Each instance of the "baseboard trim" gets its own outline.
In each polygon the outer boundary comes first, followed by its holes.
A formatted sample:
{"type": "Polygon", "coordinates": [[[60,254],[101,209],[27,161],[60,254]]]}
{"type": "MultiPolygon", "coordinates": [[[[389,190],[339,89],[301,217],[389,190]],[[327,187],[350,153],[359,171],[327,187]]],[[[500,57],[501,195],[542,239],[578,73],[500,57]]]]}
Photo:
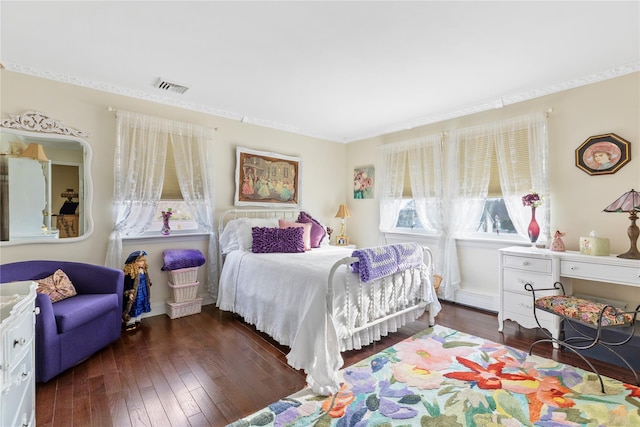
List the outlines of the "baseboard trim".
{"type": "Polygon", "coordinates": [[[488,311],[497,312],[499,311],[499,299],[497,295],[482,294],[462,289],[460,289],[455,292],[454,302],[464,305],[481,309],[488,311]]]}
{"type": "MultiPolygon", "coordinates": [[[[166,303],[162,302],[163,303],[155,303],[151,304],[151,312],[142,314],[142,318],[152,317],[166,314],[167,316],[169,312],[166,303]]],[[[214,299],[210,294],[206,293],[204,294],[199,294],[198,297],[202,298],[202,306],[216,303],[214,299]]]]}

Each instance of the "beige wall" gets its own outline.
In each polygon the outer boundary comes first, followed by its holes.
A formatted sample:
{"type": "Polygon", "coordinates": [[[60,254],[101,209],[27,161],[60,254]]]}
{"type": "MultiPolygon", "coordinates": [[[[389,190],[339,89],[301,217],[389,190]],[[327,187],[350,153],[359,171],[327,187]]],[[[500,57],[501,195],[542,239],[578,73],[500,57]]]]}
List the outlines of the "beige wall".
{"type": "MultiPolygon", "coordinates": [[[[94,191],[92,211],[95,224],[95,232],[85,241],[1,247],[0,252],[2,263],[31,259],[79,260],[97,264],[104,264],[109,235],[112,229],[111,205],[113,196],[113,165],[116,131],[115,113],[108,111],[108,107],[142,113],[218,129],[215,135],[215,149],[216,215],[233,207],[236,146],[302,157],[301,201],[305,209],[329,226],[338,227],[339,221],[333,218],[339,204],[346,200],[344,184],[347,179],[345,160],[346,145],[243,123],[211,115],[73,85],[2,70],[0,74],[2,91],[0,96],[2,117],[31,110],[39,111],[70,126],[93,134],[87,140],[93,151],[92,178],[94,191]]],[[[161,304],[168,295],[166,286],[162,286],[166,274],[160,271],[162,263],[162,250],[168,248],[206,248],[206,241],[195,241],[191,238],[172,238],[166,239],[140,239],[124,243],[124,258],[132,250],[143,249],[149,252],[150,274],[154,283],[152,303],[161,304]]],[[[198,280],[205,280],[202,271],[198,280]]]]}
{"type": "MultiPolygon", "coordinates": [[[[625,192],[633,188],[640,191],[640,72],[620,77],[493,110],[348,144],[347,149],[347,173],[353,173],[353,168],[365,164],[375,164],[378,171],[380,164],[379,146],[454,129],[512,117],[533,112],[553,110],[548,117],[550,167],[551,229],[566,232],[564,240],[568,250],[579,250],[579,237],[587,235],[592,229],[610,240],[612,254],[625,252],[630,248],[626,230],[630,223],[627,214],[603,213],[603,209],[625,192]],[[591,136],[613,132],[631,143],[631,161],[613,175],[590,176],[575,166],[575,149],[591,136]]],[[[495,300],[497,296],[497,251],[488,254],[485,249],[464,245],[458,248],[462,266],[462,289],[495,300]]],[[[349,195],[347,202],[353,217],[348,221],[350,239],[361,246],[378,244],[379,198],[372,200],[355,200],[349,195]]],[[[640,291],[612,285],[576,283],[578,291],[621,297],[640,303],[640,291]]],[[[486,308],[495,309],[489,302],[486,308]]],[[[376,191],[380,189],[378,181],[376,191]]]]}
{"type": "MultiPolygon", "coordinates": [[[[347,232],[352,243],[362,247],[379,244],[378,221],[379,181],[374,200],[352,200],[352,179],[353,167],[373,164],[379,172],[379,145],[537,111],[553,110],[549,117],[551,208],[552,227],[566,232],[565,242],[569,250],[578,250],[578,239],[593,229],[610,238],[612,253],[628,250],[626,231],[629,221],[625,214],[606,214],[601,211],[618,196],[632,188],[640,189],[640,72],[485,112],[344,145],[243,123],[202,113],[5,71],[0,72],[2,89],[0,104],[2,115],[36,109],[66,124],[92,133],[88,141],[94,151],[92,174],[94,189],[93,216],[96,224],[94,234],[87,240],[75,243],[27,245],[1,248],[1,263],[30,259],[52,259],[79,260],[100,264],[104,262],[108,237],[112,227],[111,206],[113,187],[113,164],[116,123],[114,113],[107,110],[108,106],[192,123],[218,129],[215,142],[216,161],[215,168],[217,213],[233,206],[235,147],[240,146],[302,157],[302,205],[326,224],[339,231],[339,220],[333,219],[339,203],[347,203],[353,216],[347,220],[347,232]],[[591,135],[614,132],[632,143],[632,161],[614,175],[590,176],[574,166],[574,150],[591,135]]],[[[497,253],[477,248],[472,245],[461,248],[463,289],[495,300],[497,293],[497,253]]],[[[160,305],[168,295],[166,287],[156,286],[164,280],[164,273],[160,272],[162,250],[167,247],[168,240],[152,239],[127,242],[124,251],[144,249],[150,252],[151,274],[155,284],[151,301],[160,305]]],[[[592,292],[628,296],[628,289],[584,283],[592,292]]],[[[172,247],[203,247],[206,242],[172,238],[172,247]]],[[[485,308],[494,308],[489,301],[485,308]]],[[[640,295],[630,295],[640,301],[640,295]]]]}

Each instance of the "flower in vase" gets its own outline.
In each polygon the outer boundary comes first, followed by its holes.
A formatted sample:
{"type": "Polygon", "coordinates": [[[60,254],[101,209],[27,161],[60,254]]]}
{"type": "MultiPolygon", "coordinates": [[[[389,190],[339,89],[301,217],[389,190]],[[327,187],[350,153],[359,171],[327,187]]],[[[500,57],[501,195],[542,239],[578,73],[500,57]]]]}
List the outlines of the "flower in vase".
{"type": "Polygon", "coordinates": [[[162,211],[161,214],[164,221],[169,220],[172,214],[172,208],[168,208],[166,211],[162,211]]]}
{"type": "Polygon", "coordinates": [[[536,208],[542,205],[543,203],[543,197],[539,194],[533,190],[529,190],[531,191],[522,197],[523,206],[530,206],[534,208],[536,208]]]}

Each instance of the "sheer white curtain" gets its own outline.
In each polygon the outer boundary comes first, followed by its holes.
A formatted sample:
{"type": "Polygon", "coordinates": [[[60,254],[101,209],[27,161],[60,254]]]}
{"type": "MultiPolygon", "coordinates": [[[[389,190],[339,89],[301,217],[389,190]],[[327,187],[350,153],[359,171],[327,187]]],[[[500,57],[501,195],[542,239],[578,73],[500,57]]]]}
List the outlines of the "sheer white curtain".
{"type": "MultiPolygon", "coordinates": [[[[417,215],[425,231],[430,234],[439,236],[438,248],[444,248],[447,226],[447,216],[443,196],[444,187],[443,166],[444,162],[442,149],[443,135],[432,135],[423,138],[408,142],[408,155],[409,175],[411,183],[411,191],[417,215]]],[[[434,273],[442,276],[444,260],[442,256],[434,256],[434,273]]]]}
{"type": "Polygon", "coordinates": [[[443,200],[443,174],[442,139],[440,135],[434,135],[411,141],[406,144],[412,195],[416,212],[423,227],[427,232],[434,234],[443,232],[445,214],[443,200]]]}
{"type": "Polygon", "coordinates": [[[211,295],[215,298],[218,290],[217,239],[215,225],[215,193],[213,159],[213,130],[184,123],[175,123],[171,135],[171,140],[175,161],[177,175],[182,195],[201,230],[209,233],[208,255],[206,264],[208,281],[207,288],[211,295]]]}
{"type": "Polygon", "coordinates": [[[402,144],[390,144],[381,146],[382,161],[381,178],[379,182],[381,182],[380,211],[380,222],[379,229],[382,231],[388,231],[393,229],[396,225],[401,207],[402,201],[402,197],[407,151],[406,145],[402,144]]]}
{"type": "Polygon", "coordinates": [[[500,175],[500,181],[503,198],[511,219],[519,235],[528,238],[527,228],[531,217],[531,209],[523,206],[521,197],[533,189],[544,197],[544,202],[541,207],[537,208],[537,219],[541,227],[539,242],[547,242],[550,237],[550,213],[548,171],[548,146],[547,121],[546,114],[540,113],[517,117],[500,123],[500,131],[496,132],[496,152],[500,175]]]}
{"type": "Polygon", "coordinates": [[[179,184],[184,199],[202,230],[210,234],[207,261],[208,291],[215,297],[217,293],[217,241],[214,224],[215,200],[213,157],[213,130],[193,125],[125,111],[117,111],[117,139],[116,143],[114,201],[113,206],[114,228],[111,234],[105,264],[114,268],[122,268],[122,237],[129,235],[141,235],[151,223],[161,196],[168,142],[172,144],[179,184]]]}
{"type": "Polygon", "coordinates": [[[161,196],[169,131],[166,120],[158,118],[119,110],[117,114],[117,135],[114,168],[114,195],[113,208],[114,228],[110,236],[105,264],[107,266],[120,269],[123,263],[122,254],[122,235],[138,235],[144,232],[152,220],[158,202],[161,196]]]}
{"type": "Polygon", "coordinates": [[[478,126],[474,127],[451,131],[445,149],[447,154],[444,202],[444,211],[447,221],[444,238],[444,272],[441,292],[446,299],[453,299],[455,292],[460,286],[461,281],[455,236],[476,230],[481,218],[488,192],[491,158],[493,147],[492,126],[478,126]]]}
{"type": "Polygon", "coordinates": [[[550,236],[549,223],[550,213],[548,175],[548,141],[545,115],[541,112],[506,120],[467,128],[452,130],[444,141],[438,135],[382,146],[383,162],[380,230],[384,231],[393,229],[397,221],[401,203],[406,162],[409,166],[412,196],[417,214],[427,232],[440,235],[441,267],[443,278],[439,292],[447,299],[453,299],[461,281],[455,236],[477,231],[486,202],[491,174],[491,159],[495,149],[502,194],[511,218],[519,234],[526,238],[531,209],[522,207],[522,196],[533,189],[545,197],[545,202],[540,208],[541,241],[550,236]]]}

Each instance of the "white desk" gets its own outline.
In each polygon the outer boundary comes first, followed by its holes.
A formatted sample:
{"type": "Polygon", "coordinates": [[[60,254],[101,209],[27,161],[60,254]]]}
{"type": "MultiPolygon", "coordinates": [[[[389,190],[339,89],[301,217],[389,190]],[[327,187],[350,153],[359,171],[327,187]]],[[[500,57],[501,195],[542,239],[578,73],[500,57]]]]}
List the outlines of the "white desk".
{"type": "MultiPolygon", "coordinates": [[[[594,256],[584,255],[574,251],[556,252],[544,249],[536,249],[528,247],[510,247],[500,249],[500,304],[498,317],[499,331],[503,331],[504,320],[512,320],[527,328],[534,328],[538,327],[533,315],[533,296],[523,288],[527,282],[535,288],[551,288],[556,281],[560,281],[568,294],[572,293],[571,279],[574,278],[630,286],[636,289],[640,299],[640,260],[634,260],[619,258],[614,255],[606,256],[594,256]]],[[[560,334],[560,318],[549,313],[538,312],[538,317],[542,326],[547,329],[557,339],[560,334]]],[[[536,296],[548,295],[555,292],[549,291],[542,293],[536,292],[536,296]]]]}

